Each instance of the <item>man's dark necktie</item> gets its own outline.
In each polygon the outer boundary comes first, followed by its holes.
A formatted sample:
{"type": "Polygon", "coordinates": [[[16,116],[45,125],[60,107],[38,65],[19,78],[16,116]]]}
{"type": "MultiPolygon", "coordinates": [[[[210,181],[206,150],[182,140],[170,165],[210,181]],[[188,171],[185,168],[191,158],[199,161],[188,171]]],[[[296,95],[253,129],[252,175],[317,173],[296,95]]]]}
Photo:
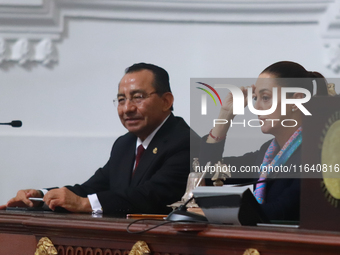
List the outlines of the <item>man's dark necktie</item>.
{"type": "Polygon", "coordinates": [[[142,156],[145,150],[142,144],[138,146],[137,151],[136,160],[135,167],[133,171],[133,176],[135,172],[135,170],[136,170],[139,163],[140,159],[142,156]]]}

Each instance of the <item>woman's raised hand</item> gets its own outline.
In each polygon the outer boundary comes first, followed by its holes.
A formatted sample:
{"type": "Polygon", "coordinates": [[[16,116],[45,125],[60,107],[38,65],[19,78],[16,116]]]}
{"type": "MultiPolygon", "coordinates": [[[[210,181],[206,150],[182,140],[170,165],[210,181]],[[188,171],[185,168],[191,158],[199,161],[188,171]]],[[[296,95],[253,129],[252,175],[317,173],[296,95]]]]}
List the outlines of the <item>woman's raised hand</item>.
{"type": "MultiPolygon", "coordinates": [[[[235,117],[235,116],[233,113],[233,96],[231,92],[230,91],[223,101],[221,109],[220,116],[218,117],[226,117],[226,119],[231,119],[235,117]]],[[[246,107],[248,103],[248,88],[252,88],[252,92],[251,96],[253,99],[255,95],[254,93],[256,88],[254,84],[253,85],[245,87],[240,87],[241,90],[244,96],[244,107],[246,107]]]]}
{"type": "Polygon", "coordinates": [[[248,96],[249,98],[248,89],[251,88],[252,88],[252,92],[250,96],[253,98],[255,97],[255,90],[256,88],[254,84],[250,85],[252,86],[243,87],[243,86],[240,88],[242,91],[244,95],[244,106],[245,108],[248,104],[248,96]]]}
{"type": "MultiPolygon", "coordinates": [[[[227,120],[222,124],[217,124],[213,127],[208,136],[207,141],[209,143],[215,143],[220,141],[224,139],[225,138],[230,126],[230,122],[235,116],[233,112],[233,96],[231,92],[230,91],[223,101],[221,109],[218,118],[219,119],[227,120]]],[[[255,85],[251,85],[253,86],[243,87],[240,88],[244,96],[244,107],[248,106],[247,105],[248,97],[248,88],[252,88],[252,94],[250,95],[253,99],[255,90],[255,85]]]]}

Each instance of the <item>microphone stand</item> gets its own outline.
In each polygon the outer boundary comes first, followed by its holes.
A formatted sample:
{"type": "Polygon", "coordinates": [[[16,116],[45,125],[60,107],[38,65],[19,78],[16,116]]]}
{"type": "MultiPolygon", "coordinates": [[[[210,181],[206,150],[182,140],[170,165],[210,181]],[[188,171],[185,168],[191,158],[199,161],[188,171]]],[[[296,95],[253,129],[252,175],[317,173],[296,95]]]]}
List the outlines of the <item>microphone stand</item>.
{"type": "Polygon", "coordinates": [[[192,213],[187,211],[187,205],[194,197],[193,195],[191,198],[187,200],[184,204],[180,206],[175,210],[170,213],[165,219],[165,220],[170,221],[185,221],[198,222],[196,221],[202,222],[206,222],[208,221],[206,217],[202,215],[196,213],[192,213]]]}

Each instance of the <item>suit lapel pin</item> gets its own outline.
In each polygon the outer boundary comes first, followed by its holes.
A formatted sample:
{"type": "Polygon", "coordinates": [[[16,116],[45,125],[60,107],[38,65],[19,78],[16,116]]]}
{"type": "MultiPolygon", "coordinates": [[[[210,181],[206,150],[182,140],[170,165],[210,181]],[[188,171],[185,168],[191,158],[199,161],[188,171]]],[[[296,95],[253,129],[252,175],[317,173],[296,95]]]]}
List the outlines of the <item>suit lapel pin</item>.
{"type": "Polygon", "coordinates": [[[153,150],[153,154],[157,154],[158,150],[156,146],[153,150]]]}

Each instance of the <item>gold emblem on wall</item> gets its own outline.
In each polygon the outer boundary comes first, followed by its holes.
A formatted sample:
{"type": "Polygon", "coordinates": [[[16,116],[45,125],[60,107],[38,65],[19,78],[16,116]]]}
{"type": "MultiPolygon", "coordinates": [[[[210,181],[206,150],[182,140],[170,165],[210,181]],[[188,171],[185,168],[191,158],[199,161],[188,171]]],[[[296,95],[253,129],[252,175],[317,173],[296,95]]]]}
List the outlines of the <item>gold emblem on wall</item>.
{"type": "Polygon", "coordinates": [[[327,200],[335,207],[338,207],[340,204],[340,111],[337,111],[330,117],[325,125],[323,132],[323,137],[321,137],[322,144],[321,149],[321,163],[323,180],[321,184],[327,200]]]}
{"type": "Polygon", "coordinates": [[[37,245],[37,248],[34,255],[57,255],[58,253],[52,242],[49,238],[45,237],[44,237],[40,239],[37,245]]]}

